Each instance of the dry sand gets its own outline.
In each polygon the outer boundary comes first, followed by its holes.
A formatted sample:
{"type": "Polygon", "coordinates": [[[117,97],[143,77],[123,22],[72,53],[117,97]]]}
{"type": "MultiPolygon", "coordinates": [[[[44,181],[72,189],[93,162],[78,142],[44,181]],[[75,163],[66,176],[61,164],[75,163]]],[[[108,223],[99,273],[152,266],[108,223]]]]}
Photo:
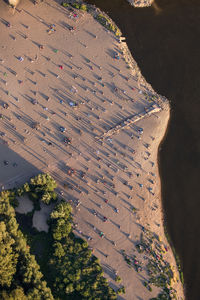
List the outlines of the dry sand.
{"type": "Polygon", "coordinates": [[[33,209],[33,204],[31,200],[29,199],[27,195],[26,195],[22,197],[20,197],[17,199],[19,203],[18,207],[16,208],[16,212],[20,213],[21,214],[27,214],[27,213],[32,211],[33,209]]]}
{"type": "MultiPolygon", "coordinates": [[[[89,243],[94,249],[95,255],[99,257],[105,271],[106,276],[113,287],[117,286],[113,278],[116,269],[126,289],[126,294],[118,299],[148,299],[157,295],[157,288],[150,292],[142,285],[144,273],[140,274],[129,268],[120,253],[123,248],[128,254],[133,250],[144,226],[161,236],[165,244],[169,247],[163,232],[160,184],[157,161],[158,146],[166,130],[169,117],[169,103],[156,94],[140,75],[136,65],[134,77],[120,53],[120,60],[114,59],[114,52],[120,52],[121,46],[115,36],[95,21],[91,15],[77,11],[77,17],[51,0],[48,0],[36,7],[31,2],[21,3],[13,17],[3,2],[0,6],[1,49],[0,54],[0,112],[4,118],[0,120],[1,132],[1,167],[0,180],[2,188],[9,188],[20,184],[38,172],[48,172],[55,178],[59,185],[58,191],[63,190],[63,197],[75,205],[74,216],[77,223],[77,232],[85,237],[92,237],[89,243]],[[48,34],[49,24],[56,24],[55,32],[48,34]],[[72,144],[67,146],[64,142],[65,135],[72,139],[72,144]],[[72,177],[66,174],[70,167],[77,171],[72,177]],[[33,122],[39,122],[41,127],[37,130],[32,128],[33,122]],[[98,230],[103,231],[106,237],[102,240],[97,233],[98,230]],[[68,183],[73,189],[64,190],[63,183],[68,183]],[[60,125],[67,129],[65,133],[60,132],[60,125]],[[154,93],[157,102],[149,101],[154,93]],[[132,206],[138,209],[137,213],[132,212],[132,206]],[[145,110],[150,112],[154,110],[159,112],[146,114],[145,110]],[[108,218],[107,222],[102,221],[104,216],[108,218]],[[69,30],[70,26],[75,27],[74,31],[69,30]],[[85,172],[85,178],[80,176],[85,172]],[[8,160],[8,165],[3,164],[8,160]],[[114,208],[118,208],[118,214],[114,208]],[[97,216],[93,214],[95,209],[97,216]]],[[[34,214],[33,225],[40,230],[48,230],[46,220],[50,211],[50,206],[34,214]]],[[[184,296],[180,282],[175,285],[179,299],[184,296]]],[[[166,254],[169,262],[176,268],[171,250],[166,254]]]]}
{"type": "Polygon", "coordinates": [[[39,231],[43,231],[48,232],[48,229],[49,227],[46,221],[49,219],[49,216],[51,212],[53,209],[54,205],[46,205],[43,203],[41,203],[41,210],[39,211],[35,211],[33,217],[33,227],[34,227],[39,231]]]}

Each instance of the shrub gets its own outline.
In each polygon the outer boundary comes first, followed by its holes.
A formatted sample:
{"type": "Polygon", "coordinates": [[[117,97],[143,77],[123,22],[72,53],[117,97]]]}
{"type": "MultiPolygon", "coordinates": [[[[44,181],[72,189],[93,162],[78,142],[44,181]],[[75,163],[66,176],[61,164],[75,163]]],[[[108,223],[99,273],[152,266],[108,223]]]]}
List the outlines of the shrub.
{"type": "Polygon", "coordinates": [[[97,20],[105,27],[109,30],[115,33],[116,36],[121,36],[121,33],[118,27],[107,17],[102,14],[100,14],[97,16],[97,20]]]}
{"type": "Polygon", "coordinates": [[[33,192],[29,192],[31,193],[28,193],[29,199],[33,202],[34,208],[34,210],[38,210],[39,211],[41,209],[39,199],[40,201],[40,197],[38,196],[39,195],[33,192]]]}
{"type": "Polygon", "coordinates": [[[117,275],[115,278],[116,283],[117,282],[121,282],[121,280],[120,276],[117,275]]]}
{"type": "Polygon", "coordinates": [[[18,188],[16,191],[16,195],[20,197],[21,196],[25,193],[24,192],[23,188],[18,188]]]}
{"type": "Polygon", "coordinates": [[[55,193],[57,192],[52,192],[51,195],[51,199],[53,202],[57,202],[58,198],[57,194],[55,193]]]}
{"type": "Polygon", "coordinates": [[[41,201],[46,204],[49,205],[51,201],[52,197],[52,194],[49,192],[44,192],[44,193],[41,198],[41,201]]]}
{"type": "Polygon", "coordinates": [[[14,207],[15,208],[19,206],[19,202],[18,199],[11,197],[13,198],[10,198],[9,202],[10,200],[10,205],[14,207]]]}
{"type": "Polygon", "coordinates": [[[26,216],[32,218],[34,213],[34,209],[31,211],[26,213],[26,216]]]}
{"type": "Polygon", "coordinates": [[[78,3],[75,3],[71,4],[74,8],[79,9],[80,9],[80,6],[82,6],[78,3]]]}
{"type": "Polygon", "coordinates": [[[30,187],[28,183],[25,183],[23,186],[24,193],[25,192],[27,192],[25,193],[30,192],[30,187]]]}
{"type": "Polygon", "coordinates": [[[85,11],[89,10],[87,9],[87,5],[83,4],[81,4],[80,9],[84,11],[85,11]]]}
{"type": "Polygon", "coordinates": [[[118,289],[116,293],[119,294],[125,294],[125,287],[123,285],[122,287],[118,289]]]}
{"type": "Polygon", "coordinates": [[[60,4],[64,7],[69,7],[69,4],[64,2],[63,2],[60,4]]]}
{"type": "Polygon", "coordinates": [[[143,284],[149,291],[152,291],[152,289],[148,282],[144,281],[143,284]]]}

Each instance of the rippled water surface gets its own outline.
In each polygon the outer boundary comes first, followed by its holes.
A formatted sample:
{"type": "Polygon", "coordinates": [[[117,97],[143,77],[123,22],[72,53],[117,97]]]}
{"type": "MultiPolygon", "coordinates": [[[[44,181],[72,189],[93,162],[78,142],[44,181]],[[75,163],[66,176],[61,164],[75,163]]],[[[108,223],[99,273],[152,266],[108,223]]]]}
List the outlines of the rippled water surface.
{"type": "Polygon", "coordinates": [[[123,0],[88,0],[92,3],[101,8],[109,14],[121,29],[126,38],[128,45],[144,76],[157,92],[164,95],[171,100],[171,118],[167,135],[160,152],[160,168],[162,180],[162,188],[163,202],[167,225],[172,241],[182,261],[188,300],[200,300],[200,193],[198,187],[200,183],[200,0],[156,0],[154,6],[150,8],[134,9],[123,0]]]}

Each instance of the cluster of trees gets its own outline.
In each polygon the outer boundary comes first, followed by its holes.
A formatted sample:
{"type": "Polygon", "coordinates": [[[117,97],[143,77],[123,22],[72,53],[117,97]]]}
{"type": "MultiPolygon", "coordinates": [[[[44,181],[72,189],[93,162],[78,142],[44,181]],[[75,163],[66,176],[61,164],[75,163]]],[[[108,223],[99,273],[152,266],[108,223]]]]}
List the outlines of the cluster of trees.
{"type": "Polygon", "coordinates": [[[51,273],[56,275],[52,283],[51,281],[52,290],[56,298],[63,299],[71,299],[110,300],[118,298],[115,292],[109,285],[107,281],[103,276],[103,272],[98,259],[92,255],[92,251],[88,247],[87,242],[75,236],[72,232],[71,205],[62,200],[55,208],[50,217],[50,234],[52,235],[53,243],[53,252],[49,261],[49,268],[51,273]]]}
{"type": "Polygon", "coordinates": [[[170,300],[177,299],[176,295],[176,291],[172,288],[168,288],[166,287],[162,290],[164,291],[161,291],[157,297],[149,299],[152,300],[170,300]]]}
{"type": "Polygon", "coordinates": [[[48,174],[40,174],[32,178],[31,178],[29,183],[26,183],[21,187],[16,190],[16,195],[21,196],[26,193],[28,194],[29,198],[33,201],[35,210],[39,210],[40,209],[40,205],[39,200],[46,204],[50,204],[52,201],[56,201],[57,199],[57,195],[54,190],[57,186],[56,181],[48,174]]]}
{"type": "MultiPolygon", "coordinates": [[[[72,231],[73,230],[72,209],[71,205],[63,200],[56,205],[50,216],[49,223],[49,231],[46,235],[46,239],[48,243],[44,250],[45,260],[45,266],[41,262],[37,253],[35,252],[36,257],[30,253],[30,248],[16,220],[16,215],[13,206],[16,197],[25,193],[36,195],[41,199],[48,193],[53,194],[57,183],[47,174],[41,174],[31,179],[29,183],[25,183],[20,189],[4,191],[0,193],[0,299],[5,300],[55,300],[67,299],[96,300],[113,300],[117,298],[116,292],[109,286],[107,281],[103,276],[103,272],[98,259],[92,255],[92,251],[88,246],[87,242],[75,236],[72,231]],[[37,261],[40,263],[43,273],[40,271],[40,267],[37,261]]],[[[35,231],[33,235],[38,235],[35,231]]],[[[31,251],[34,251],[32,247],[31,251]]]]}
{"type": "Polygon", "coordinates": [[[47,284],[43,279],[43,276],[37,263],[34,256],[30,254],[30,249],[22,233],[19,229],[16,221],[14,208],[10,204],[9,197],[13,198],[13,193],[10,191],[4,191],[0,193],[0,299],[4,300],[8,300],[43,299],[53,300],[54,298],[49,287],[48,289],[47,284]]]}

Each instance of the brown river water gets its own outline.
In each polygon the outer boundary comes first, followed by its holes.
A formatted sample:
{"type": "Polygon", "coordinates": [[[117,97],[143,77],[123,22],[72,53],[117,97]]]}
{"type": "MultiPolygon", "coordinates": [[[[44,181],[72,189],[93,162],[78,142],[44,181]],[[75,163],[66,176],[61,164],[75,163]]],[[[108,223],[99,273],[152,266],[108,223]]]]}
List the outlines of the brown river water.
{"type": "Polygon", "coordinates": [[[181,259],[185,282],[187,300],[200,300],[200,193],[198,189],[198,183],[200,186],[200,0],[156,0],[154,6],[150,8],[133,8],[124,0],[87,0],[106,12],[116,23],[121,29],[133,56],[137,62],[144,76],[157,92],[167,97],[171,102],[171,118],[166,137],[160,148],[159,158],[162,183],[162,192],[164,212],[168,231],[175,249],[181,259]]]}

